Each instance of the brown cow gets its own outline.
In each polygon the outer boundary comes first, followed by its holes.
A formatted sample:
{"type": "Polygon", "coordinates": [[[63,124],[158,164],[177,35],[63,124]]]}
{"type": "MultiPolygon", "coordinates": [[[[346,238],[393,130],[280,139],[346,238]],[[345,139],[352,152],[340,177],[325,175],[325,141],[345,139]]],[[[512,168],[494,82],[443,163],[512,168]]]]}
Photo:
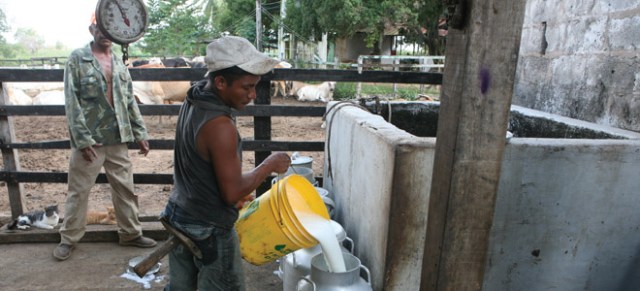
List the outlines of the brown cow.
{"type": "MultiPolygon", "coordinates": [[[[133,86],[134,94],[139,102],[143,104],[171,104],[175,102],[183,102],[190,87],[190,81],[134,81],[133,86]]],[[[145,65],[141,65],[135,68],[165,68],[164,64],[147,64],[145,65]]]]}
{"type": "MultiPolygon", "coordinates": [[[[271,97],[281,96],[283,97],[287,97],[291,95],[291,94],[288,89],[291,87],[289,82],[283,80],[279,80],[277,81],[272,81],[273,93],[271,97]]],[[[274,68],[290,68],[293,66],[287,62],[283,61],[279,62],[274,68]]]]}

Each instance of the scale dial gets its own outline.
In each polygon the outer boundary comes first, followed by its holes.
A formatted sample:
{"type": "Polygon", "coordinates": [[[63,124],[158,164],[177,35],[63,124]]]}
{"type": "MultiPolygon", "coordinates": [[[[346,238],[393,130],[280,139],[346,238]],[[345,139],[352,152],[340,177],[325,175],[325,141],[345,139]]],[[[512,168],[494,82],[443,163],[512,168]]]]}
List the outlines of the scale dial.
{"type": "Polygon", "coordinates": [[[143,0],[99,0],[96,9],[96,17],[97,25],[101,32],[108,38],[117,44],[124,45],[134,42],[143,36],[147,25],[147,11],[143,0]]]}

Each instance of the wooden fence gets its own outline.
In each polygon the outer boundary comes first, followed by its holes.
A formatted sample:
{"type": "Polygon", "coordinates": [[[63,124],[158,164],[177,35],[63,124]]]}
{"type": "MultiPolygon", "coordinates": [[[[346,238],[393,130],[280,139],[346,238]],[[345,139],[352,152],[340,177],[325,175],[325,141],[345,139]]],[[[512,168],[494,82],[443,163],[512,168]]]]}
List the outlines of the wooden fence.
{"type": "MultiPolygon", "coordinates": [[[[442,73],[377,71],[333,70],[295,69],[276,69],[263,77],[257,87],[257,97],[254,104],[237,113],[241,116],[254,116],[254,140],[243,141],[243,151],[255,151],[255,163],[259,164],[273,151],[324,151],[324,141],[271,141],[271,116],[308,116],[321,118],[325,111],[324,107],[279,106],[271,105],[270,93],[270,80],[321,81],[398,83],[413,84],[442,84],[442,73]]],[[[21,106],[7,105],[8,100],[0,99],[0,148],[5,166],[0,173],[0,181],[4,181],[7,186],[12,217],[14,218],[23,213],[24,199],[21,183],[67,183],[67,172],[30,172],[20,171],[19,150],[26,149],[71,149],[69,140],[35,142],[16,142],[12,116],[64,116],[64,105],[21,106]]],[[[134,81],[190,81],[201,80],[206,70],[201,68],[184,68],[138,69],[133,68],[129,70],[134,81]]],[[[63,69],[0,69],[0,82],[63,82],[63,69]]],[[[134,173],[134,183],[139,184],[173,184],[172,174],[134,173]]],[[[180,106],[172,105],[140,105],[140,110],[143,115],[177,115],[180,106]]],[[[149,140],[152,149],[173,150],[174,140],[149,140]]],[[[271,186],[268,178],[260,187],[256,193],[263,193],[271,186]]],[[[107,183],[106,176],[102,174],[97,177],[97,183],[107,183]]],[[[138,145],[132,144],[130,148],[135,149],[138,145]]]]}

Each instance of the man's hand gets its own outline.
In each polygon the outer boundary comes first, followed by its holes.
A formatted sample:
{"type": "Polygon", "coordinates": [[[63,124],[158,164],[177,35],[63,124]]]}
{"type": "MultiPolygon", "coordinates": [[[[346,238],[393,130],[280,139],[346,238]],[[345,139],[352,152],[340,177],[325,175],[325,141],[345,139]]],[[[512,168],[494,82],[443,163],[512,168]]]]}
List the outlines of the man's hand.
{"type": "Polygon", "coordinates": [[[246,204],[254,200],[255,199],[251,194],[244,197],[235,204],[235,208],[239,210],[239,209],[243,208],[246,204]]]}
{"type": "Polygon", "coordinates": [[[139,148],[140,146],[139,154],[143,154],[146,157],[150,150],[149,144],[148,141],[144,140],[142,140],[138,142],[139,148]]]}
{"type": "Polygon", "coordinates": [[[267,157],[263,162],[264,165],[268,166],[271,172],[281,173],[285,173],[288,169],[291,163],[290,157],[286,153],[280,152],[278,153],[274,153],[267,157]]]}
{"type": "Polygon", "coordinates": [[[102,144],[94,144],[94,145],[80,149],[80,151],[82,154],[83,159],[89,162],[91,162],[95,159],[97,158],[97,154],[95,150],[94,151],[94,147],[97,148],[102,146],[102,144]]]}

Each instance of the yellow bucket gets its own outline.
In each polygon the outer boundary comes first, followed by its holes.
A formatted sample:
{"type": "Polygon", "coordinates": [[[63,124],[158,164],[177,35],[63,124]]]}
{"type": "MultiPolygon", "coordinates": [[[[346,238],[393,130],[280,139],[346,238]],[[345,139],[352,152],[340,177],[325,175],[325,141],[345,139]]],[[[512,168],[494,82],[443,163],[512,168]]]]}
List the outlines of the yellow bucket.
{"type": "Polygon", "coordinates": [[[305,178],[296,174],[288,176],[272,185],[271,189],[263,194],[240,210],[239,217],[235,225],[239,238],[242,257],[247,261],[255,265],[261,265],[275,260],[287,254],[303,248],[307,248],[317,245],[318,241],[306,231],[294,213],[314,213],[330,221],[327,209],[314,186],[305,178]]]}

